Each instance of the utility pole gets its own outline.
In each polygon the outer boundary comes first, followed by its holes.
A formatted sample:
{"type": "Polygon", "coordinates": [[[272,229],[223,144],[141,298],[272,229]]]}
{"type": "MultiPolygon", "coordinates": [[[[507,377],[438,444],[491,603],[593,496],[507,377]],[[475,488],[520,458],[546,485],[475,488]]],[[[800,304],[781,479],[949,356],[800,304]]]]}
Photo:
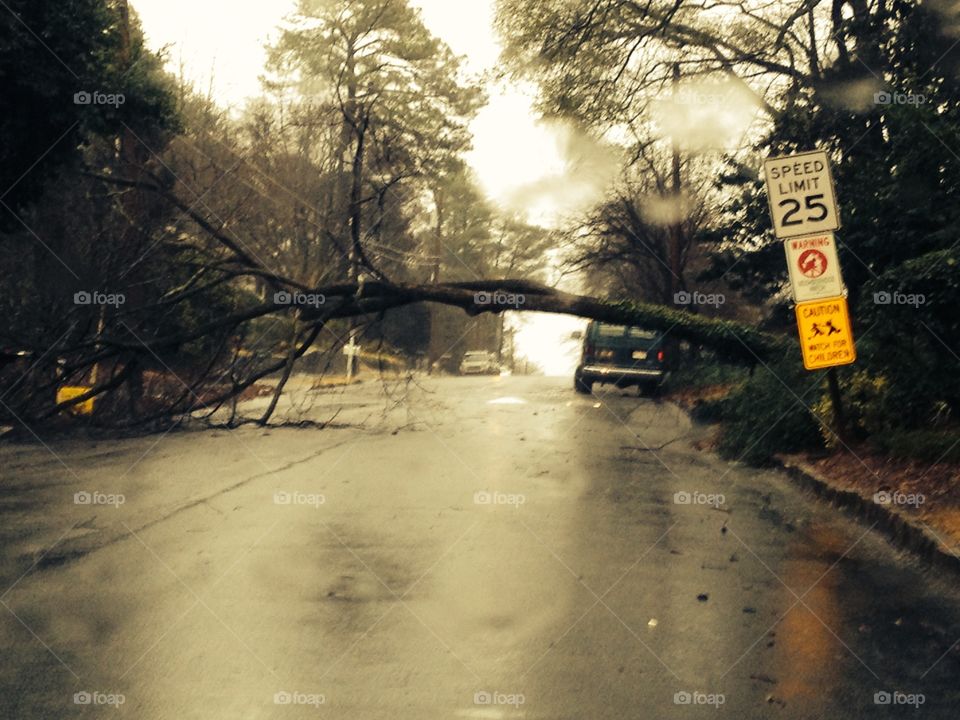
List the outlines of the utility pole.
{"type": "MultiPolygon", "coordinates": [[[[348,384],[352,381],[354,374],[354,365],[357,352],[357,345],[356,340],[358,333],[355,317],[351,317],[349,323],[348,343],[344,348],[344,352],[346,359],[346,377],[348,384]]],[[[354,282],[358,282],[359,274],[358,259],[353,245],[351,245],[349,255],[350,277],[354,282]]]]}
{"type": "MultiPolygon", "coordinates": [[[[350,214],[351,242],[349,254],[350,276],[351,280],[358,284],[358,288],[362,288],[360,268],[361,249],[361,225],[362,215],[361,202],[365,128],[357,131],[357,146],[354,156],[350,205],[350,214]]],[[[358,326],[356,318],[351,318],[348,343],[347,360],[347,377],[348,383],[359,368],[355,364],[359,349],[356,342],[358,335],[358,326]]]]}
{"type": "MultiPolygon", "coordinates": [[[[361,204],[365,133],[366,129],[365,122],[358,117],[357,84],[355,58],[355,48],[351,42],[346,62],[347,88],[347,99],[343,131],[344,151],[351,146],[350,137],[352,133],[356,140],[356,147],[353,152],[348,207],[350,234],[350,246],[348,254],[349,278],[359,286],[360,275],[362,206],[361,204]]],[[[349,322],[348,345],[343,349],[346,356],[346,375],[348,383],[352,380],[356,369],[355,363],[359,348],[356,342],[358,335],[357,319],[352,316],[349,322]]]]}
{"type": "MultiPolygon", "coordinates": [[[[443,244],[442,234],[444,222],[442,189],[434,187],[433,194],[436,216],[436,223],[432,240],[432,263],[429,283],[435,284],[439,283],[441,270],[441,260],[443,244]]],[[[432,374],[434,364],[439,361],[441,353],[440,315],[441,307],[436,304],[430,304],[428,312],[429,321],[428,360],[428,374],[432,374]]]]}
{"type": "MultiPolygon", "coordinates": [[[[682,180],[680,146],[676,130],[671,135],[672,154],[671,161],[671,192],[675,206],[676,220],[670,225],[668,237],[669,244],[668,253],[669,280],[668,297],[664,299],[668,304],[674,302],[677,293],[684,290],[682,252],[684,241],[682,206],[682,180]]],[[[678,342],[668,337],[665,344],[667,351],[667,363],[670,368],[678,367],[680,346],[678,342]]],[[[678,100],[681,74],[679,62],[674,62],[672,69],[672,94],[675,107],[678,100]]]]}
{"type": "MultiPolygon", "coordinates": [[[[676,132],[671,136],[672,148],[671,189],[676,206],[677,218],[670,228],[669,268],[670,272],[670,297],[666,300],[672,303],[675,293],[684,290],[682,279],[682,263],[683,223],[681,211],[682,183],[680,147],[676,132]]],[[[676,61],[673,65],[672,90],[674,102],[678,102],[680,77],[680,64],[676,61]]]]}
{"type": "MultiPolygon", "coordinates": [[[[117,160],[121,174],[132,180],[141,179],[143,165],[146,160],[146,151],[130,127],[125,125],[118,138],[117,160]]],[[[120,45],[118,58],[120,67],[129,70],[133,64],[130,13],[128,0],[117,0],[117,10],[119,18],[120,45]]],[[[133,353],[128,362],[132,367],[127,383],[130,414],[136,417],[143,393],[143,371],[139,354],[133,353]]],[[[138,223],[143,216],[141,194],[135,189],[124,195],[121,201],[126,215],[132,223],[138,223]]],[[[125,229],[122,246],[125,253],[132,247],[136,247],[136,256],[142,243],[140,229],[134,225],[125,229]]],[[[142,286],[137,280],[141,270],[137,268],[129,278],[128,299],[135,307],[143,300],[142,286]]],[[[98,324],[98,337],[102,334],[105,324],[105,306],[101,306],[98,324]]],[[[95,365],[92,371],[92,385],[96,385],[99,373],[99,366],[95,365]]],[[[119,87],[112,90],[119,91],[119,87]]]]}

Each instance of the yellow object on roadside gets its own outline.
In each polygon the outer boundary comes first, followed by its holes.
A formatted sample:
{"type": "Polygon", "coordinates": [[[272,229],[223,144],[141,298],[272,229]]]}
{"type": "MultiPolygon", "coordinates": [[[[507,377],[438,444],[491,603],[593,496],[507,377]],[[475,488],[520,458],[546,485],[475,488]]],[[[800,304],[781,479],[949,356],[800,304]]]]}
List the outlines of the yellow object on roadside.
{"type": "MultiPolygon", "coordinates": [[[[58,404],[65,402],[89,392],[93,388],[84,386],[63,386],[57,390],[56,400],[58,404]]],[[[92,415],[94,407],[94,398],[90,398],[67,408],[70,412],[83,415],[92,415]]]]}

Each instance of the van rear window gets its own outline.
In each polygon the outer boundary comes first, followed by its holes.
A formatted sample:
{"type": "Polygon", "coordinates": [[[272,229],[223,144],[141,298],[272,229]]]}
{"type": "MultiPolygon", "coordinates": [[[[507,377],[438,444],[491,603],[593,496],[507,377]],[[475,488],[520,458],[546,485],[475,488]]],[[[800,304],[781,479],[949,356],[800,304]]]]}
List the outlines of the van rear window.
{"type": "Polygon", "coordinates": [[[622,325],[615,325],[600,323],[598,326],[598,335],[602,337],[622,337],[625,335],[626,327],[622,325]]]}
{"type": "Polygon", "coordinates": [[[600,337],[625,337],[637,339],[652,340],[659,336],[656,332],[637,327],[599,323],[597,327],[597,335],[600,337]]]}

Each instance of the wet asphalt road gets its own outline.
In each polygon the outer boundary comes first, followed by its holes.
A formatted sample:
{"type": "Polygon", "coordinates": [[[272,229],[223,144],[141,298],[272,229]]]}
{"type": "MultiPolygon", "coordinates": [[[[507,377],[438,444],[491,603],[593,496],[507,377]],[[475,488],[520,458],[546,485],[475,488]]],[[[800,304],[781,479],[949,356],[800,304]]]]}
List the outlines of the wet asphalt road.
{"type": "Polygon", "coordinates": [[[145,720],[297,718],[954,718],[960,716],[960,596],[953,578],[938,578],[890,548],[877,534],[797,491],[780,474],[732,465],[694,447],[704,433],[672,406],[610,390],[591,398],[573,394],[568,379],[503,377],[432,380],[385,401],[373,383],[318,398],[319,415],[346,401],[348,421],[392,408],[384,420],[368,428],[181,433],[122,441],[0,447],[2,567],[0,718],[131,717],[145,720]]]}

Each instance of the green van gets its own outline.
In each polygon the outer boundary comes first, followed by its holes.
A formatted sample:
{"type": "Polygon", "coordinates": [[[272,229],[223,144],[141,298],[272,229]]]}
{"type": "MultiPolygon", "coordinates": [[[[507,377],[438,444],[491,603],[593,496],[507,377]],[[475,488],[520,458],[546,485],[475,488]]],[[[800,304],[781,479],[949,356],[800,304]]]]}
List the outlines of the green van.
{"type": "Polygon", "coordinates": [[[590,394],[595,383],[612,384],[620,388],[636,385],[641,392],[654,395],[666,376],[666,359],[664,337],[662,333],[635,327],[590,321],[583,338],[581,360],[575,372],[574,383],[575,390],[580,393],[590,394]]]}

